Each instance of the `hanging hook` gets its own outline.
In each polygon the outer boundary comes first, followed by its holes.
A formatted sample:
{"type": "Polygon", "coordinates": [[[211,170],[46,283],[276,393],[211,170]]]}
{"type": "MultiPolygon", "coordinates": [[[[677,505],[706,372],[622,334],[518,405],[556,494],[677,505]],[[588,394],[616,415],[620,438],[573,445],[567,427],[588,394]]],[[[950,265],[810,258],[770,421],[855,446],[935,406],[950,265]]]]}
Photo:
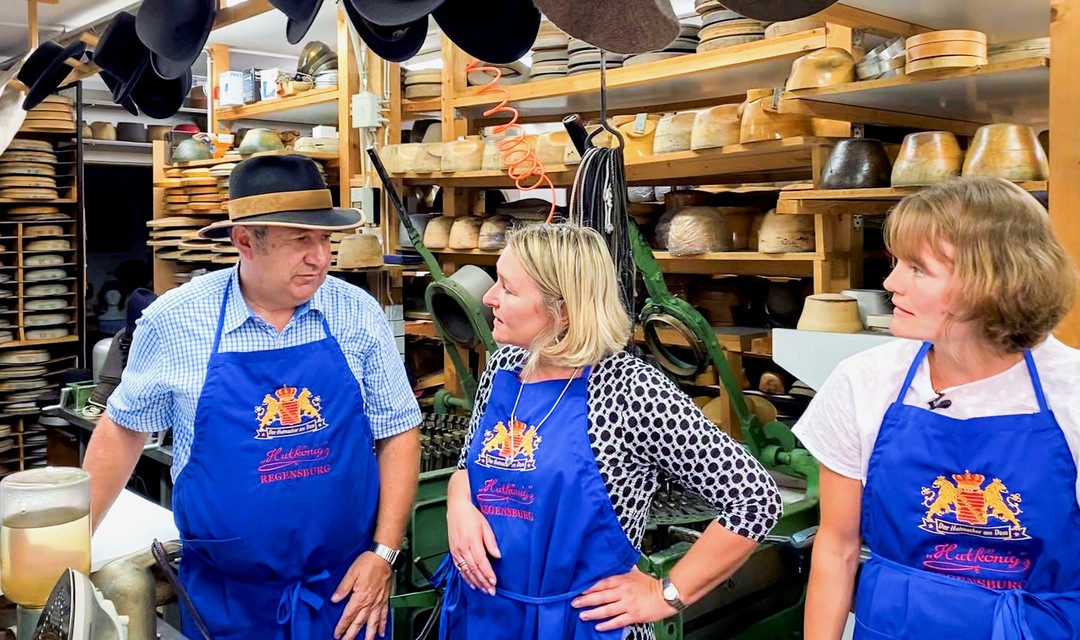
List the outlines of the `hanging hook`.
{"type": "Polygon", "coordinates": [[[601,123],[599,128],[590,133],[586,140],[589,147],[593,146],[593,140],[598,133],[602,130],[609,132],[618,142],[618,148],[624,148],[624,140],[620,132],[609,124],[607,118],[607,100],[606,77],[606,51],[600,49],[600,115],[601,123]]]}

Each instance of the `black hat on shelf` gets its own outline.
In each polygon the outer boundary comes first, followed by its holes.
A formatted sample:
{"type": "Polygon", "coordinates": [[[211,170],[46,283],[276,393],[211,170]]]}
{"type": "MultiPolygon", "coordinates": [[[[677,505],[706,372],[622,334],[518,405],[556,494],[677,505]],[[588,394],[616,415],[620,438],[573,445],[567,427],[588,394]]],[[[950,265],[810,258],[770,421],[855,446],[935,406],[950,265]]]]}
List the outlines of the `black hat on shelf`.
{"type": "Polygon", "coordinates": [[[391,26],[409,24],[427,16],[444,3],[445,0],[353,0],[353,4],[358,14],[370,23],[381,26],[391,26]]]}
{"type": "Polygon", "coordinates": [[[422,47],[427,35],[428,27],[428,18],[426,14],[411,23],[394,26],[380,26],[372,23],[363,18],[356,8],[357,0],[342,0],[347,16],[359,35],[376,55],[393,62],[404,62],[416,54],[422,47]]]}
{"type": "MultiPolygon", "coordinates": [[[[582,10],[581,0],[536,0],[536,5],[549,20],[569,35],[604,50],[615,53],[631,54],[662,50],[679,36],[680,24],[669,0],[592,0],[589,10],[582,10]]],[[[783,2],[796,0],[777,0],[783,2]]]]}
{"type": "Polygon", "coordinates": [[[139,39],[152,51],[151,60],[153,67],[159,76],[167,80],[178,79],[189,70],[202,51],[213,25],[217,12],[217,0],[143,0],[136,17],[136,28],[139,39]]]}
{"type": "Polygon", "coordinates": [[[24,62],[16,77],[28,88],[26,97],[23,102],[23,109],[28,111],[40,104],[46,97],[58,89],[73,69],[64,62],[69,58],[81,58],[86,49],[86,43],[77,41],[66,48],[54,42],[50,41],[41,44],[24,62]]]}
{"type": "Polygon", "coordinates": [[[179,78],[168,80],[162,78],[151,69],[144,74],[132,89],[131,98],[143,114],[153,119],[163,119],[171,117],[182,107],[184,101],[191,89],[192,81],[192,75],[189,67],[179,78]]]}
{"type": "Polygon", "coordinates": [[[725,8],[752,19],[766,21],[785,21],[803,18],[819,12],[834,4],[838,0],[724,0],[723,4],[725,8]]]}
{"type": "Polygon", "coordinates": [[[226,237],[233,226],[272,226],[333,231],[346,231],[362,224],[362,215],[357,209],[333,208],[331,193],[315,161],[301,154],[255,156],[240,162],[229,175],[229,220],[216,222],[200,230],[199,235],[204,238],[218,239],[226,237]]]}
{"type": "MultiPolygon", "coordinates": [[[[496,64],[506,64],[518,60],[530,50],[537,36],[542,15],[532,0],[446,0],[432,14],[447,37],[468,54],[486,62],[496,64]]],[[[591,9],[583,12],[581,0],[575,0],[576,12],[592,13],[591,9]]]]}

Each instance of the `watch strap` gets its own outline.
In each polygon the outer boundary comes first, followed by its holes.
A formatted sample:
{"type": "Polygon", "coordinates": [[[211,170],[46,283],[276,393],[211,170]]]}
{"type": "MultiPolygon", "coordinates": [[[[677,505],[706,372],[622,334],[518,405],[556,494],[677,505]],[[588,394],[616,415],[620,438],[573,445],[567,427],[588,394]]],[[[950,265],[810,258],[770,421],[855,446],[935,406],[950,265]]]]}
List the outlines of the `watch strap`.
{"type": "Polygon", "coordinates": [[[372,546],[370,550],[373,553],[386,561],[395,571],[398,567],[399,560],[401,559],[401,550],[394,549],[390,547],[376,542],[372,546]]]}

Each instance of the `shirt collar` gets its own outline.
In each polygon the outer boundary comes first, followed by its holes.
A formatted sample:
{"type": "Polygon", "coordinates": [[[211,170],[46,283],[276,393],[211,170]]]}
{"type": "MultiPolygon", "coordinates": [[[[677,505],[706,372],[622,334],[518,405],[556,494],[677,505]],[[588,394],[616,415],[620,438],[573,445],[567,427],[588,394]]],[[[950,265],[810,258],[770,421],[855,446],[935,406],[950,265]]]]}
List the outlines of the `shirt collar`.
{"type": "MultiPolygon", "coordinates": [[[[241,290],[238,274],[238,265],[230,268],[229,281],[229,297],[226,307],[222,330],[223,335],[234,331],[250,319],[254,319],[258,317],[250,307],[244,298],[241,290]]],[[[307,312],[313,310],[323,314],[325,309],[325,299],[324,286],[320,286],[311,300],[297,307],[293,315],[294,319],[304,316],[307,312]]]]}

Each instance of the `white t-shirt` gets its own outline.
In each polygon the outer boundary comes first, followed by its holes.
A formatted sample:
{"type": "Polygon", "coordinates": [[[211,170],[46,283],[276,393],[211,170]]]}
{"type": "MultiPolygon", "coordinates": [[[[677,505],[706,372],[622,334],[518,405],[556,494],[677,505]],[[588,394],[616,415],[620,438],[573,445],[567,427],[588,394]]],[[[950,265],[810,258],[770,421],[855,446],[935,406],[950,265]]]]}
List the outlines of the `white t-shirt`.
{"type": "MultiPolygon", "coordinates": [[[[865,482],[868,464],[884,415],[897,396],[906,374],[921,346],[918,341],[898,340],[862,352],[841,362],[826,381],[795,427],[794,432],[820,463],[838,474],[865,482]]],[[[1008,370],[991,377],[948,389],[942,399],[951,400],[951,406],[934,412],[957,419],[1039,412],[1039,407],[1025,361],[1021,360],[1008,370]]],[[[1062,430],[1074,460],[1080,467],[1080,352],[1051,337],[1031,350],[1048,405],[1062,430]]],[[[904,400],[905,404],[928,408],[927,403],[937,397],[931,386],[927,363],[924,357],[904,400]]],[[[1078,477],[1077,498],[1080,502],[1080,481],[1078,477]]]]}

